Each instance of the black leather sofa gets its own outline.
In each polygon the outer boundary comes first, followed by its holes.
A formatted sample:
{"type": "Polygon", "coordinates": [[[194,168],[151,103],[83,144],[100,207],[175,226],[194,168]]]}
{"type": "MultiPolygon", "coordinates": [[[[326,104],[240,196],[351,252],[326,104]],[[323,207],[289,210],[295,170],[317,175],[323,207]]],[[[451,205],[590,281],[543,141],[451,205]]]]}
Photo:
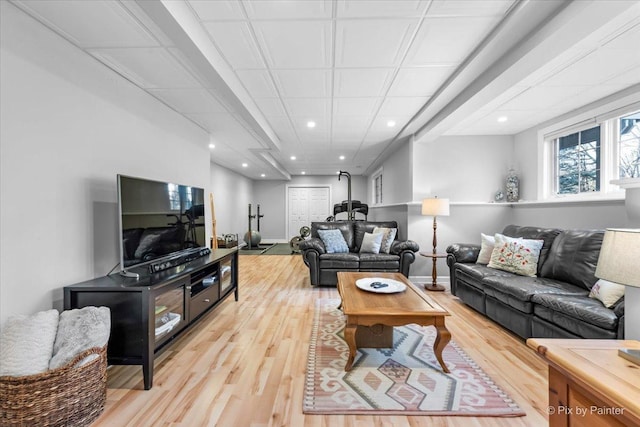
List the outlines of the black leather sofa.
{"type": "Polygon", "coordinates": [[[299,246],[304,262],[309,268],[311,285],[337,285],[337,271],[399,272],[408,277],[411,263],[415,262],[415,254],[419,249],[418,244],[410,240],[402,241],[398,240],[397,235],[388,254],[359,253],[360,248],[365,232],[371,233],[375,227],[397,228],[396,221],[378,222],[356,221],[336,221],[334,222],[312,222],[311,227],[311,238],[301,242],[299,246]],[[324,243],[319,237],[318,230],[327,230],[339,228],[349,248],[349,253],[327,253],[324,243]]]}
{"type": "Polygon", "coordinates": [[[544,240],[539,259],[536,277],[526,277],[488,267],[476,262],[481,246],[473,244],[452,244],[447,249],[447,263],[450,269],[451,292],[468,305],[525,339],[532,337],[561,338],[587,338],[624,339],[624,296],[612,308],[606,308],[600,301],[588,297],[591,288],[598,279],[594,276],[604,232],[600,230],[567,230],[509,225],[502,232],[505,236],[544,240]]]}

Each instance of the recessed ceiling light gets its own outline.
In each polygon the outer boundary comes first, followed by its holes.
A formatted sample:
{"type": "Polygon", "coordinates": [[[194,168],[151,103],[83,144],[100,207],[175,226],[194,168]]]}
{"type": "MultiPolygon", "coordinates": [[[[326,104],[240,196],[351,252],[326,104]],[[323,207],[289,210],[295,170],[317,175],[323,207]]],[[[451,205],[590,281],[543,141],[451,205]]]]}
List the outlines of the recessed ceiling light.
{"type": "Polygon", "coordinates": [[[340,174],[340,171],[336,171],[336,174],[340,174]]]}
{"type": "Polygon", "coordinates": [[[387,126],[390,127],[394,127],[396,124],[396,122],[392,120],[390,120],[387,122],[387,126]]]}
{"type": "Polygon", "coordinates": [[[346,156],[343,155],[339,156],[340,161],[341,160],[344,160],[346,158],[344,157],[346,156]]]}
{"type": "Polygon", "coordinates": [[[307,173],[304,171],[302,171],[301,174],[304,175],[307,173]]]}
{"type": "Polygon", "coordinates": [[[507,122],[508,118],[507,116],[501,116],[499,117],[498,117],[497,121],[501,123],[507,122]]]}
{"type": "Polygon", "coordinates": [[[310,128],[314,128],[316,125],[317,124],[313,121],[308,121],[307,123],[307,127],[310,128]]]}
{"type": "Polygon", "coordinates": [[[215,148],[215,144],[211,143],[210,145],[209,143],[209,148],[214,149],[215,148]]]}
{"type": "Polygon", "coordinates": [[[294,155],[290,156],[291,161],[292,160],[296,160],[296,156],[292,156],[294,155]]]}
{"type": "Polygon", "coordinates": [[[263,177],[267,176],[263,173],[259,176],[263,177]]]}
{"type": "Polygon", "coordinates": [[[248,167],[248,164],[246,163],[242,163],[242,167],[248,167]]]}

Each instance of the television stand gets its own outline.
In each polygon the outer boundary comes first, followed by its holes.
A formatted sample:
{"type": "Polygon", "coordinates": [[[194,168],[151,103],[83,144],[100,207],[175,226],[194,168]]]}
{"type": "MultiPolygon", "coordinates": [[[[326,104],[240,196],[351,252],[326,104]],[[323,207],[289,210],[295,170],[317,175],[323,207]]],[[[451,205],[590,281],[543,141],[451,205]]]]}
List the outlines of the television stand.
{"type": "Polygon", "coordinates": [[[145,390],[152,388],[154,359],[176,339],[189,329],[208,312],[233,293],[238,301],[238,248],[212,250],[209,254],[180,265],[152,274],[142,273],[137,280],[117,273],[64,287],[64,310],[90,306],[105,306],[111,309],[111,331],[107,351],[108,363],[112,365],[142,365],[144,385],[145,390]]]}

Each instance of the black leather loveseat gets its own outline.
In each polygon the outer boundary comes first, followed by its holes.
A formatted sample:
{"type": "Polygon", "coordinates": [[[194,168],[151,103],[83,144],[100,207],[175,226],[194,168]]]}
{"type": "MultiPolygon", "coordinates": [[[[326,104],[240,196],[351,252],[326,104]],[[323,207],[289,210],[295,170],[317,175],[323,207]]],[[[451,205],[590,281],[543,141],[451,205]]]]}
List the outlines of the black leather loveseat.
{"type": "Polygon", "coordinates": [[[609,309],[598,300],[588,297],[590,290],[598,279],[594,276],[604,232],[599,230],[566,230],[508,225],[501,234],[512,237],[543,240],[537,271],[537,277],[524,277],[476,263],[481,245],[455,244],[448,247],[447,263],[450,268],[451,292],[467,304],[525,339],[531,337],[566,338],[593,338],[622,339],[624,335],[624,296],[609,309]]]}
{"type": "Polygon", "coordinates": [[[388,254],[361,253],[359,252],[365,233],[371,233],[375,227],[397,228],[396,221],[380,222],[354,221],[337,221],[333,222],[315,222],[311,224],[311,237],[299,244],[304,262],[309,268],[311,285],[315,286],[320,285],[337,285],[337,271],[358,271],[399,272],[408,277],[410,266],[415,260],[415,254],[419,249],[418,244],[410,240],[402,241],[398,240],[397,235],[388,254]],[[349,253],[328,253],[323,242],[319,237],[318,230],[328,230],[335,229],[340,230],[349,248],[349,253]]]}

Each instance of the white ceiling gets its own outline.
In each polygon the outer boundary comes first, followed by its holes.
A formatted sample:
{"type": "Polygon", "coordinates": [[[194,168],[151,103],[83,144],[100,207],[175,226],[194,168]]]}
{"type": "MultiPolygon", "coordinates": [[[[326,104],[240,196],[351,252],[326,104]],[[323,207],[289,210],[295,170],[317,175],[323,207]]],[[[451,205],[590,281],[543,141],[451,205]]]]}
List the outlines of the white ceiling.
{"type": "Polygon", "coordinates": [[[486,135],[513,134],[640,83],[640,1],[384,0],[209,0],[163,1],[127,0],[57,1],[15,0],[15,4],[86,52],[209,132],[212,161],[254,179],[286,179],[299,174],[334,174],[341,169],[356,175],[371,173],[380,161],[413,133],[420,139],[448,135],[486,135]],[[308,120],[317,123],[314,128],[307,127],[308,120]],[[496,121],[501,115],[509,119],[505,122],[496,121]]]}

